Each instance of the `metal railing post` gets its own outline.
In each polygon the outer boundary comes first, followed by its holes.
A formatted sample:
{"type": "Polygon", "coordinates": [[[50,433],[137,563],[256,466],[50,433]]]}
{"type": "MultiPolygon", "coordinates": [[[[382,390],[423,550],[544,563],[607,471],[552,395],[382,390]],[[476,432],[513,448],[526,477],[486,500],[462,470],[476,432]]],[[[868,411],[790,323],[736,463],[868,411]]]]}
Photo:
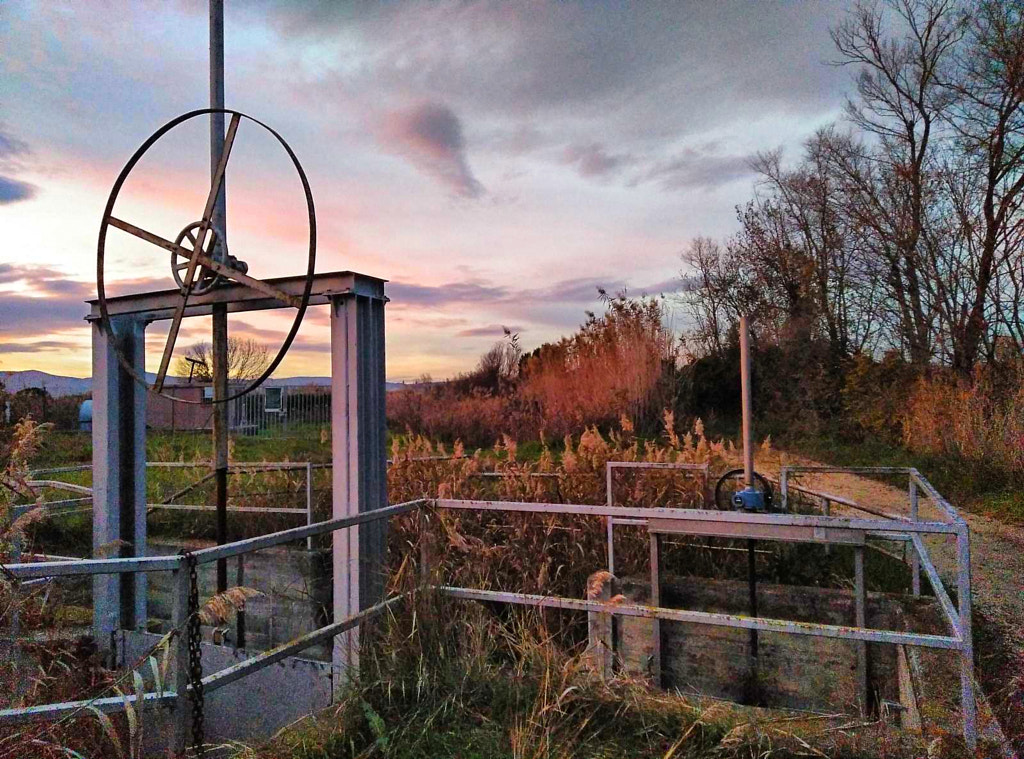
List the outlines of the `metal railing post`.
{"type": "MultiPolygon", "coordinates": [[[[610,515],[606,517],[607,543],[607,567],[609,574],[615,575],[614,558],[614,544],[613,517],[610,515]]],[[[606,462],[606,500],[608,507],[613,507],[612,469],[610,462],[606,462]]]]}
{"type": "Polygon", "coordinates": [[[187,624],[188,618],[189,579],[188,573],[183,560],[177,569],[173,570],[171,583],[173,591],[171,623],[175,634],[172,640],[173,682],[175,697],[170,729],[170,753],[174,756],[184,756],[187,741],[188,725],[188,692],[189,665],[187,624]]]}
{"type": "MultiPolygon", "coordinates": [[[[920,556],[915,548],[911,553],[912,579],[912,591],[914,597],[919,597],[921,592],[921,575],[920,556]]],[[[919,521],[919,501],[916,477],[911,473],[909,485],[910,515],[913,522],[919,521]]]]}
{"type": "MultiPolygon", "coordinates": [[[[307,526],[313,523],[313,472],[312,463],[307,461],[306,464],[306,498],[307,520],[307,526]]],[[[313,547],[313,536],[307,537],[307,550],[312,551],[313,547]]]]}
{"type": "MultiPolygon", "coordinates": [[[[830,512],[831,500],[828,498],[822,498],[822,510],[823,516],[828,517],[830,516],[830,512]]],[[[826,555],[831,555],[831,544],[826,543],[824,551],[826,555]]]]}
{"type": "MultiPolygon", "coordinates": [[[[859,545],[854,547],[855,587],[855,626],[859,628],[866,628],[866,588],[864,563],[865,551],[863,546],[859,545]]],[[[866,717],[868,710],[868,676],[867,641],[859,641],[857,645],[857,677],[861,714],[866,717]]]]}
{"type": "Polygon", "coordinates": [[[788,511],[788,470],[785,466],[780,469],[780,507],[783,512],[788,511]]]}
{"type": "Polygon", "coordinates": [[[959,603],[961,646],[961,691],[964,737],[968,748],[973,752],[977,745],[977,710],[974,681],[972,623],[969,530],[966,524],[961,520],[957,534],[958,598],[959,603]]]}

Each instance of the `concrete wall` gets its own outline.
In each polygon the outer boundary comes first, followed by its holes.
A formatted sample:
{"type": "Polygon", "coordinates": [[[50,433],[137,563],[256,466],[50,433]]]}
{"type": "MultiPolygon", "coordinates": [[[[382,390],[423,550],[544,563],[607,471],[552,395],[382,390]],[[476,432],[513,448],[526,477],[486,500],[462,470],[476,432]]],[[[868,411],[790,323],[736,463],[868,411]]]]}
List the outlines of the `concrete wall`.
{"type": "MultiPolygon", "coordinates": [[[[213,744],[234,739],[251,743],[269,738],[280,729],[303,716],[325,708],[331,704],[331,668],[329,664],[296,657],[289,657],[215,691],[206,693],[204,715],[206,741],[213,744]]],[[[170,709],[149,709],[144,716],[144,732],[147,756],[165,756],[168,736],[170,709]]],[[[160,639],[160,635],[123,631],[119,653],[121,666],[131,666],[148,652],[160,639]]],[[[202,654],[204,676],[224,669],[248,658],[250,654],[225,647],[203,643],[202,654]]],[[[152,689],[152,680],[148,665],[139,669],[147,681],[147,688],[152,689]]],[[[173,682],[174,657],[170,657],[167,682],[173,682]]]]}
{"type": "MultiPolygon", "coordinates": [[[[754,667],[750,660],[750,634],[747,630],[661,620],[662,679],[665,688],[769,707],[858,712],[857,643],[828,638],[759,632],[759,656],[754,667]]],[[[759,615],[770,618],[843,625],[854,623],[854,604],[851,592],[819,588],[758,584],[759,615]]],[[[665,607],[735,614],[747,614],[748,585],[744,582],[670,577],[663,580],[661,605],[665,607]]],[[[634,674],[649,674],[653,649],[653,621],[634,617],[616,617],[614,643],[617,667],[634,674]]],[[[869,684],[880,698],[898,700],[895,647],[869,644],[869,684]]],[[[895,603],[884,595],[869,594],[866,619],[869,627],[896,629],[895,603]]],[[[612,592],[624,594],[627,603],[647,604],[650,600],[649,582],[626,580],[616,581],[612,592]]]]}
{"type": "MultiPolygon", "coordinates": [[[[329,555],[323,552],[274,548],[245,555],[244,577],[242,585],[261,591],[266,596],[251,598],[246,605],[246,647],[252,651],[261,651],[292,640],[329,623],[331,583],[329,555]]],[[[148,593],[150,629],[168,630],[171,616],[171,575],[167,572],[151,573],[148,593]]],[[[197,580],[200,599],[207,599],[216,593],[216,565],[211,563],[198,567],[197,580]]],[[[177,553],[181,545],[172,543],[150,543],[149,555],[169,555],[177,553]]],[[[330,658],[330,643],[310,649],[304,653],[305,657],[326,660],[330,658]]],[[[228,586],[237,586],[237,558],[228,562],[228,586]]],[[[213,627],[203,626],[204,639],[212,640],[213,627]]],[[[229,629],[235,630],[232,619],[229,629]]]]}

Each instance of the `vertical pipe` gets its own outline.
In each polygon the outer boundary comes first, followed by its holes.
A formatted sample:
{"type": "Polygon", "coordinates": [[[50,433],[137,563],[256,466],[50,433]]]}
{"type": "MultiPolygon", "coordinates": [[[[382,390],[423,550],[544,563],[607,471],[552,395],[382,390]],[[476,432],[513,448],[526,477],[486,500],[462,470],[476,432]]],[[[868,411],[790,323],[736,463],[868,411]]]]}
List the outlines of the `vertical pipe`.
{"type": "MultiPolygon", "coordinates": [[[[915,547],[912,545],[911,557],[912,569],[912,591],[914,597],[919,597],[921,592],[920,557],[915,547]]],[[[909,492],[911,520],[915,522],[919,521],[919,502],[917,486],[917,481],[912,473],[910,477],[909,492]]]]}
{"type": "MultiPolygon", "coordinates": [[[[214,410],[213,419],[216,492],[216,537],[218,546],[227,543],[228,408],[225,400],[228,394],[228,333],[226,304],[214,304],[212,315],[212,345],[214,380],[214,410]]],[[[209,0],[209,80],[210,108],[224,109],[224,29],[223,0],[209,0]]],[[[224,113],[212,113],[210,119],[211,178],[215,174],[223,152],[224,140],[224,113]]],[[[222,182],[212,216],[213,224],[226,235],[226,177],[222,182]]],[[[227,588],[227,559],[219,559],[217,563],[217,592],[224,592],[227,588]]],[[[226,239],[213,250],[213,258],[224,262],[226,239]]]]}
{"type": "MultiPolygon", "coordinates": [[[[747,543],[748,553],[748,580],[749,602],[749,612],[751,617],[758,617],[758,609],[756,587],[756,541],[752,539],[748,539],[747,543]]],[[[750,642],[750,652],[752,661],[757,659],[758,655],[758,631],[752,629],[749,636],[750,642]]]]}
{"type": "MultiPolygon", "coordinates": [[[[311,462],[306,462],[306,499],[307,525],[313,524],[313,470],[311,462]]],[[[307,550],[312,551],[313,547],[313,536],[307,537],[307,550]]]]}
{"type": "Polygon", "coordinates": [[[973,752],[977,745],[977,709],[975,697],[974,682],[971,592],[969,531],[966,523],[961,522],[956,536],[958,569],[958,597],[960,617],[960,633],[962,638],[961,659],[961,691],[964,737],[968,748],[973,752]]]}
{"type": "Polygon", "coordinates": [[[753,487],[753,448],[751,420],[751,395],[749,325],[747,317],[742,316],[739,324],[742,415],[743,461],[745,485],[749,487],[753,487]]]}
{"type": "MultiPolygon", "coordinates": [[[[739,325],[741,385],[743,456],[744,482],[746,487],[751,488],[754,484],[753,445],[752,432],[752,410],[750,364],[750,339],[748,317],[742,316],[739,325]]],[[[748,578],[750,615],[757,617],[756,580],[756,567],[755,540],[748,540],[748,578]]],[[[758,656],[758,630],[749,630],[751,661],[753,662],[758,656]]]]}
{"type": "MultiPolygon", "coordinates": [[[[857,544],[854,548],[855,587],[855,626],[859,628],[866,628],[866,590],[864,564],[865,551],[863,546],[857,544]]],[[[857,641],[857,675],[861,714],[866,717],[868,709],[868,676],[867,641],[857,641]]]]}
{"type": "MultiPolygon", "coordinates": [[[[608,572],[613,575],[615,574],[614,561],[614,541],[613,518],[610,514],[606,519],[607,547],[607,560],[608,572]]],[[[609,462],[606,462],[606,501],[609,508],[613,506],[612,473],[612,468],[609,462]]]]}
{"type": "MultiPolygon", "coordinates": [[[[660,607],[660,534],[652,532],[650,536],[651,606],[660,607]]],[[[662,688],[661,643],[661,620],[655,617],[652,621],[652,637],[651,674],[655,687],[662,688]]]]}
{"type": "Polygon", "coordinates": [[[178,569],[173,570],[171,586],[173,594],[171,624],[176,633],[171,640],[173,687],[175,697],[171,721],[170,754],[174,756],[184,756],[187,738],[189,705],[187,690],[189,671],[187,622],[188,618],[189,574],[182,559],[178,569]]]}
{"type": "MultiPolygon", "coordinates": [[[[243,608],[237,611],[237,625],[236,648],[241,649],[246,649],[246,613],[243,608]]],[[[244,564],[245,554],[239,554],[237,557],[236,580],[237,587],[244,587],[244,564]]]]}
{"type": "MultiPolygon", "coordinates": [[[[823,498],[823,516],[828,517],[830,516],[830,509],[831,501],[827,498],[823,498]]],[[[826,555],[831,555],[831,544],[826,542],[825,547],[825,551],[826,555]]]]}

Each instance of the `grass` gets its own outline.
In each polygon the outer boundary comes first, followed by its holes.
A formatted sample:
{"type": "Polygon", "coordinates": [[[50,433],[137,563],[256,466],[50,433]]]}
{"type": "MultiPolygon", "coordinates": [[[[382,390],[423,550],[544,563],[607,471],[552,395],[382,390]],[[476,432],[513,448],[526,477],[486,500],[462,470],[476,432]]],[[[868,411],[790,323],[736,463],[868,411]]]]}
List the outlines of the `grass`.
{"type": "MultiPolygon", "coordinates": [[[[638,757],[721,758],[824,756],[841,759],[924,756],[922,740],[877,723],[834,731],[835,724],[815,717],[746,709],[723,703],[699,702],[651,690],[643,681],[621,677],[605,683],[590,671],[585,653],[545,627],[542,616],[528,611],[498,619],[480,605],[443,599],[427,594],[380,623],[363,658],[361,678],[350,685],[337,705],[288,729],[263,746],[239,750],[239,759],[477,759],[528,759],[638,757]]],[[[953,740],[946,756],[956,756],[953,740]]]]}

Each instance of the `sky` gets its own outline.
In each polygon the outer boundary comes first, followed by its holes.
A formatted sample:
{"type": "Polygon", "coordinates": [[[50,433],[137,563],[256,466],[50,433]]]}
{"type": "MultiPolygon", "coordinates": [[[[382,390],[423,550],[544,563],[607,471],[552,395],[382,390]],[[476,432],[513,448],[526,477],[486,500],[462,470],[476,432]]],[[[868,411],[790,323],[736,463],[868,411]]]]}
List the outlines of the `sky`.
{"type": "MultiPolygon", "coordinates": [[[[672,302],[681,285],[681,252],[695,235],[722,237],[736,231],[735,208],[755,190],[749,161],[759,151],[781,148],[791,157],[819,126],[840,119],[852,72],[836,65],[829,31],[843,16],[842,2],[577,2],[563,1],[338,3],[228,0],[225,21],[225,103],[272,126],[289,142],[308,175],[317,208],[317,272],[352,270],[387,280],[387,375],[390,380],[445,377],[470,368],[507,326],[527,349],[573,332],[589,310],[601,311],[598,290],[664,296],[675,321],[684,319],[672,302]]],[[[0,9],[0,371],[35,369],[71,376],[90,375],[90,337],[84,300],[95,297],[97,233],[110,189],[126,160],[158,127],[183,112],[208,106],[208,18],[205,0],[139,2],[2,0],[0,9]]],[[[253,277],[285,276],[305,271],[308,225],[301,185],[287,156],[269,133],[243,121],[227,172],[227,235],[231,254],[245,260],[253,277]]],[[[201,216],[209,184],[208,124],[195,118],[159,140],[133,171],[118,197],[114,214],[169,239],[201,216]]],[[[107,234],[106,286],[116,294],[172,287],[169,253],[113,229],[107,234]]],[[[311,309],[277,376],[329,374],[328,314],[323,307],[311,309]]],[[[260,339],[276,350],[294,315],[283,310],[232,316],[230,334],[260,339]]],[[[208,319],[187,319],[178,346],[210,338],[208,319]]],[[[164,333],[154,324],[147,333],[147,366],[158,365],[164,333]]]]}

